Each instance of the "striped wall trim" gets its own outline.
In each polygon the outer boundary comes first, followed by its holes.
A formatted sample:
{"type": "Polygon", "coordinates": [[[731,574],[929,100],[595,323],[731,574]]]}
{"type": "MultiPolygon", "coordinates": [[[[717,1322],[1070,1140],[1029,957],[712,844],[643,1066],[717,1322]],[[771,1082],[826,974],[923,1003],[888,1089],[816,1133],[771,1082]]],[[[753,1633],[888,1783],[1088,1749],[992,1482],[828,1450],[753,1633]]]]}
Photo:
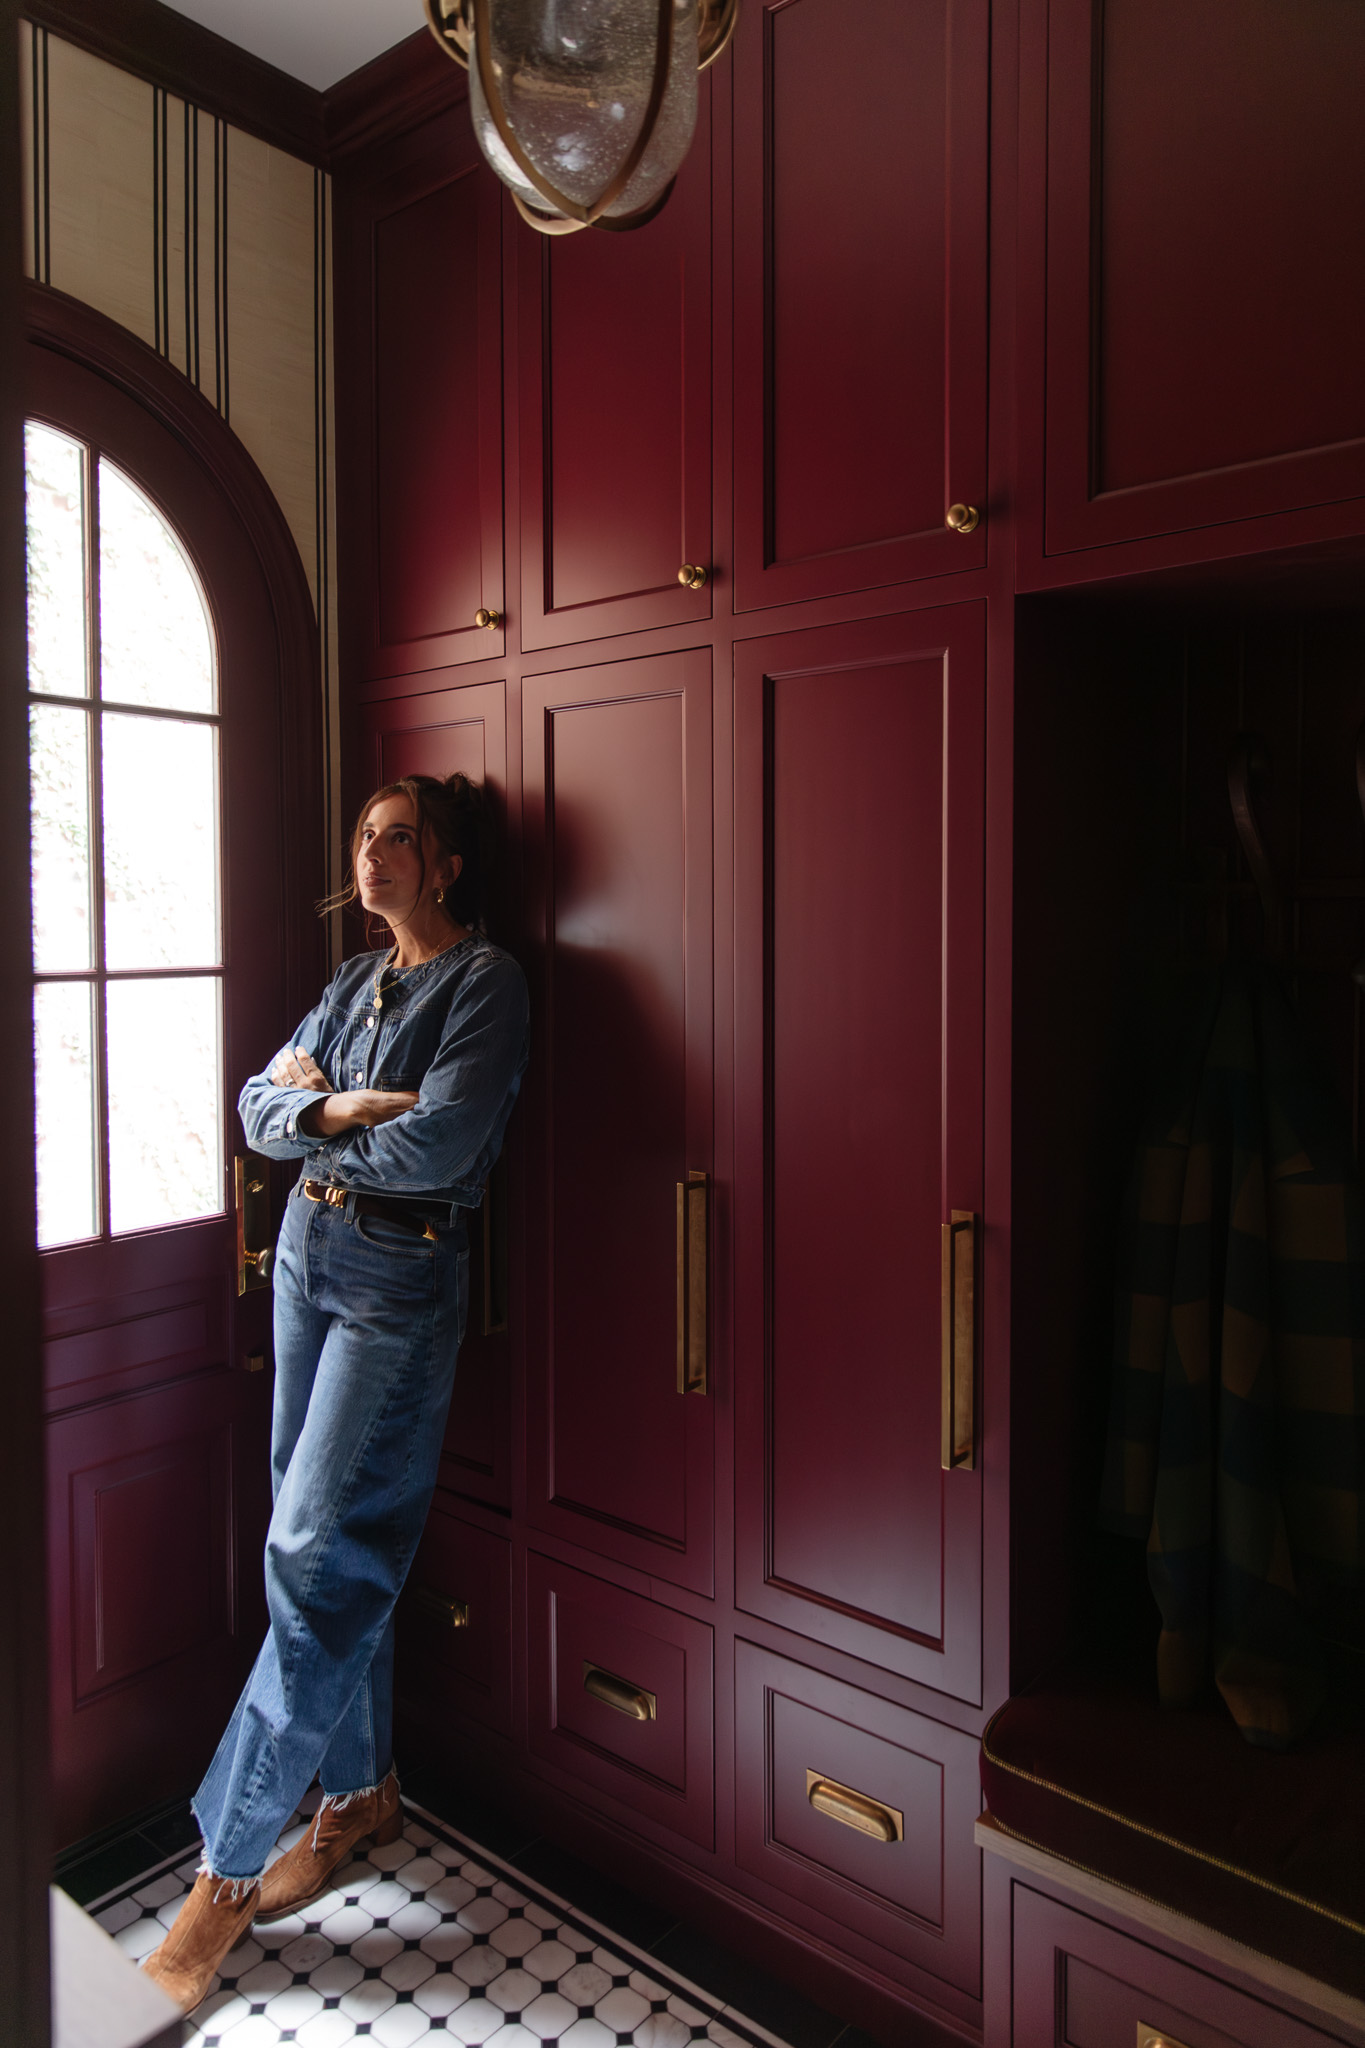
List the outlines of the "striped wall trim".
{"type": "Polygon", "coordinates": [[[51,250],[49,148],[50,131],[48,31],[34,25],[29,36],[29,76],[23,85],[31,97],[31,161],[33,276],[38,283],[51,283],[51,250]]]}

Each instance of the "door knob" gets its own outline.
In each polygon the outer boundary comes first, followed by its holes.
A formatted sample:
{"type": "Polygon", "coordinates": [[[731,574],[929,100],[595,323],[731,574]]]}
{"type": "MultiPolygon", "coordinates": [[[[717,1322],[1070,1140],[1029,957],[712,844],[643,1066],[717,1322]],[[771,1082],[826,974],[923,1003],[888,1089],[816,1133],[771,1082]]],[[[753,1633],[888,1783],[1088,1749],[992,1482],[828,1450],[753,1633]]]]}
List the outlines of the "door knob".
{"type": "Polygon", "coordinates": [[[474,622],[477,627],[490,630],[496,630],[503,622],[503,614],[498,610],[482,607],[476,612],[474,622]]]}
{"type": "Polygon", "coordinates": [[[704,587],[708,579],[708,570],[703,564],[685,564],[678,570],[678,582],[689,590],[697,591],[704,587]]]}
{"type": "Polygon", "coordinates": [[[945,514],[945,523],[952,530],[964,535],[972,532],[979,526],[981,516],[978,507],[958,502],[951,505],[945,514]]]}

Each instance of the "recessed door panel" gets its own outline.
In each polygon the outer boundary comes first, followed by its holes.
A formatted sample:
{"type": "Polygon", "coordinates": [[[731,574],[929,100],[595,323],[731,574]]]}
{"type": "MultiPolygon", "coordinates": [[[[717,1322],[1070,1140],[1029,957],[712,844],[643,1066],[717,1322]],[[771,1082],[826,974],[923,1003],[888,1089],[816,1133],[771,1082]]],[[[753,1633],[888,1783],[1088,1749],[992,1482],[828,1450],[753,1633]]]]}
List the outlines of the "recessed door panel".
{"type": "Polygon", "coordinates": [[[543,933],[540,1054],[535,1075],[531,1328],[533,1513],[540,1525],[681,1583],[706,1585],[710,1576],[710,1395],[678,1393],[677,1186],[693,1171],[709,1171],[711,1142],[710,657],[686,654],[527,681],[525,762],[530,919],[543,933]]]}
{"type": "Polygon", "coordinates": [[[1357,256],[1365,233],[1365,146],[1355,90],[1365,64],[1365,16],[1335,0],[1250,0],[1233,21],[1217,0],[1054,0],[1050,10],[1048,127],[1047,548],[1054,553],[1357,497],[1365,492],[1365,394],[1357,369],[1365,342],[1365,279],[1357,256]]]}
{"type": "MultiPolygon", "coordinates": [[[[483,1213],[470,1218],[471,1260],[468,1323],[460,1352],[442,1456],[441,1485],[502,1507],[510,1506],[510,1310],[504,1278],[484,1256],[484,1231],[495,1230],[499,1257],[505,1238],[514,1131],[483,1213]],[[498,1205],[496,1217],[489,1216],[488,1202],[498,1205]]],[[[410,774],[448,775],[460,771],[488,789],[505,825],[507,794],[506,686],[498,682],[463,686],[375,702],[364,707],[365,789],[357,793],[357,805],[374,788],[410,774]]],[[[506,944],[505,857],[489,914],[490,936],[506,944]]]]}
{"type": "Polygon", "coordinates": [[[737,652],[737,947],[741,1128],[739,1183],[741,1604],[876,1662],[972,1694],[978,1681],[979,1478],[975,1472],[941,1470],[942,1228],[951,1211],[979,1209],[981,1122],[983,643],[981,610],[967,607],[753,644],[737,652]]]}
{"type": "Polygon", "coordinates": [[[683,564],[711,565],[710,81],[702,78],[697,132],[671,198],[646,231],[624,235],[590,232],[557,239],[520,234],[523,545],[523,646],[544,647],[710,616],[710,589],[685,589],[677,579],[683,564]]]}
{"type": "Polygon", "coordinates": [[[985,419],[987,7],[977,0],[771,0],[742,14],[736,45],[736,92],[747,113],[736,138],[736,592],[742,609],[977,567],[984,559],[984,526],[965,536],[947,529],[945,511],[956,499],[985,507],[985,419]]]}
{"type": "Polygon", "coordinates": [[[499,186],[477,151],[463,106],[416,130],[386,157],[381,176],[351,166],[338,181],[339,302],[373,309],[370,317],[342,335],[338,352],[338,430],[345,487],[340,502],[343,559],[365,567],[343,580],[339,593],[342,630],[356,675],[381,678],[499,654],[504,636],[475,624],[479,609],[502,612],[501,273],[499,186]]]}
{"type": "Polygon", "coordinates": [[[494,1535],[450,1511],[449,1500],[438,1491],[399,1606],[395,1691],[405,1705],[448,1705],[507,1734],[511,1710],[511,1546],[506,1538],[494,1535]]]}

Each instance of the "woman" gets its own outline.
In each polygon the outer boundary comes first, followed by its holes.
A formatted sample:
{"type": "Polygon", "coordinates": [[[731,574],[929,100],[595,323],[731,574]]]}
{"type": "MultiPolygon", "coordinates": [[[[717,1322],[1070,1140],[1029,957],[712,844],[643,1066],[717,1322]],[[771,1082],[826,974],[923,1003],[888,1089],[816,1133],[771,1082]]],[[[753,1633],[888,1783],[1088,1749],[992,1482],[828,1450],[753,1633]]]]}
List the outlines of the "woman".
{"type": "Polygon", "coordinates": [[[272,1158],[303,1158],[304,1170],[288,1201],[274,1263],[275,1393],[272,1450],[274,1504],[265,1557],[270,1630],[193,1806],[205,1840],[200,1874],[169,1934],[143,1967],[188,2013],[204,1996],[221,1959],[258,1918],[281,1918],[324,1890],[332,1869],[366,1837],[393,1841],[403,1825],[391,1755],[393,1616],[431,1501],[467,1300],[468,1249],[460,1209],[476,1205],[498,1152],[526,1062],[528,1001],[521,969],[478,930],[487,875],[487,818],[480,790],[461,777],[409,777],[381,789],[364,808],[352,839],[352,880],[343,897],[389,925],[393,946],[347,962],[269,1071],[247,1082],[238,1104],[249,1145],[272,1158]],[[266,1872],[267,1855],[316,1774],[325,1794],[315,1825],[266,1872]]]}

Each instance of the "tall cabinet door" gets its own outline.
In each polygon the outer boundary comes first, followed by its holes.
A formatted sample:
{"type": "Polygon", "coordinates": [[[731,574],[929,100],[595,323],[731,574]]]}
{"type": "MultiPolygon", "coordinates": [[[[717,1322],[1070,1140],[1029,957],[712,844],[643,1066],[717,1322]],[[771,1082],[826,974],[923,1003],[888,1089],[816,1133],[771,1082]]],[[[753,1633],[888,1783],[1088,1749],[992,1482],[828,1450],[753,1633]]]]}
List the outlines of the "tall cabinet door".
{"type": "Polygon", "coordinates": [[[524,823],[533,963],[533,1066],[528,1078],[528,1511],[532,1524],[657,1578],[710,1593],[713,1573],[713,1401],[709,1392],[679,1392],[677,1185],[712,1165],[711,655],[689,651],[525,680],[524,823]]]}
{"type": "Polygon", "coordinates": [[[536,649],[710,617],[711,589],[683,587],[680,568],[711,565],[710,80],[702,77],[696,135],[668,203],[646,231],[621,235],[598,231],[547,239],[524,228],[519,236],[522,523],[521,645],[536,649]]]}
{"type": "MultiPolygon", "coordinates": [[[[471,1220],[470,1302],[466,1334],[461,1346],[439,1473],[442,1486],[501,1507],[510,1507],[510,1354],[505,1289],[496,1265],[502,1254],[506,1196],[504,1179],[496,1172],[481,1214],[471,1220]]],[[[410,774],[448,775],[460,771],[487,788],[501,811],[507,799],[507,751],[505,685],[500,682],[451,688],[369,704],[364,711],[366,788],[380,786],[410,774]]],[[[495,902],[489,913],[490,936],[505,941],[505,918],[495,902]]],[[[515,1149],[515,1134],[509,1134],[509,1152],[515,1149]]]]}
{"type": "Polygon", "coordinates": [[[941,1468],[942,1228],[954,1211],[980,1213],[982,1182],[984,607],[972,604],[751,642],[736,649],[736,1203],[738,1604],[747,1611],[970,1702],[980,1700],[981,1471],[941,1468]]]}
{"type": "Polygon", "coordinates": [[[735,48],[735,455],[737,604],[744,610],[979,567],[985,560],[985,521],[968,534],[948,529],[944,515],[955,500],[985,507],[989,0],[763,0],[742,10],[735,48]]]}

